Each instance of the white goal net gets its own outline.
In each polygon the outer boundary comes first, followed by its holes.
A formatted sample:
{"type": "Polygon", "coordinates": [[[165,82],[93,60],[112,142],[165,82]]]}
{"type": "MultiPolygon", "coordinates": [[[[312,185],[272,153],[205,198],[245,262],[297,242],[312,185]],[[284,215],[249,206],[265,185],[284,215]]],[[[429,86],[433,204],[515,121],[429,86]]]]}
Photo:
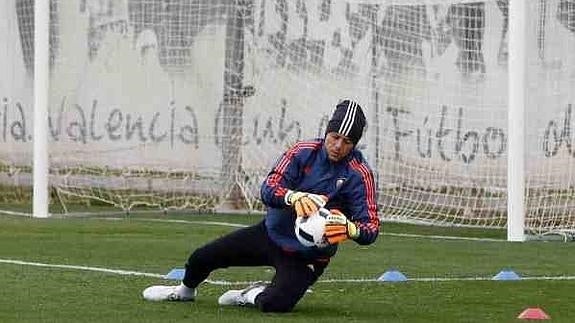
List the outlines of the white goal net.
{"type": "MultiPolygon", "coordinates": [[[[506,0],[476,1],[412,0],[408,1],[316,0],[51,0],[49,134],[51,213],[108,212],[107,206],[126,212],[142,209],[222,210],[229,207],[260,211],[259,185],[280,152],[297,140],[322,136],[331,110],[341,98],[357,99],[368,115],[368,130],[359,145],[377,176],[379,205],[385,220],[422,222],[437,225],[465,225],[502,228],[507,223],[508,77],[509,8],[506,0]]],[[[575,231],[575,55],[575,0],[540,0],[527,2],[527,92],[525,117],[526,227],[533,234],[575,231]]],[[[0,182],[7,205],[29,198],[31,185],[34,28],[33,0],[4,0],[0,6],[0,182]]]]}

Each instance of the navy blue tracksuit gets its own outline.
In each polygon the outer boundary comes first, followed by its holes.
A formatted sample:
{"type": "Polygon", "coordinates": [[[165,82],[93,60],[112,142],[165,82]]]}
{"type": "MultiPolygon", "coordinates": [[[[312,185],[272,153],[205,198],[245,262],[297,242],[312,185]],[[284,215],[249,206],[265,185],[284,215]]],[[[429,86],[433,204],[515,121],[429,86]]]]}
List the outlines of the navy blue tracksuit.
{"type": "Polygon", "coordinates": [[[354,242],[365,245],[373,243],[379,234],[379,222],[373,175],[360,152],[355,149],[341,161],[334,163],[328,159],[324,146],[324,138],[299,142],[285,152],[270,172],[261,187],[261,199],[268,208],[264,221],[256,225],[238,230],[211,242],[193,252],[186,265],[186,274],[182,283],[189,287],[195,287],[208,277],[209,273],[215,269],[233,266],[273,266],[277,271],[271,283],[256,299],[257,306],[264,312],[290,312],[309,287],[315,283],[337,250],[337,246],[329,246],[324,248],[306,247],[300,244],[294,234],[295,211],[283,201],[288,189],[328,196],[327,209],[338,209],[357,225],[360,233],[354,242]]]}

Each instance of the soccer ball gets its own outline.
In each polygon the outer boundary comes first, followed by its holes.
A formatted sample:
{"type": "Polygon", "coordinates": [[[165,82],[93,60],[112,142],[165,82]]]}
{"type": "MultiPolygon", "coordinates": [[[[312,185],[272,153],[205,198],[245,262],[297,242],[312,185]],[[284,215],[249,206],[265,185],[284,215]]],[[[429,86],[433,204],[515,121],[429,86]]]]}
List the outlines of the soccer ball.
{"type": "Polygon", "coordinates": [[[305,246],[310,247],[315,246],[320,247],[324,247],[328,245],[328,243],[324,235],[325,231],[325,225],[326,221],[325,217],[318,212],[317,212],[307,217],[297,217],[295,224],[295,234],[300,243],[305,246]]]}

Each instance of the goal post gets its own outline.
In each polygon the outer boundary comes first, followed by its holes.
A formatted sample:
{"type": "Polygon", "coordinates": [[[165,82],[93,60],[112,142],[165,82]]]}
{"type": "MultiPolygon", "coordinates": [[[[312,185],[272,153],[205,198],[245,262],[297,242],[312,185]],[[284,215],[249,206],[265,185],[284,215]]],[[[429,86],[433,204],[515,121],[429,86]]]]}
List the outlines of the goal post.
{"type": "Polygon", "coordinates": [[[48,129],[49,80],[49,64],[50,0],[36,0],[34,10],[34,88],[33,139],[33,208],[32,213],[34,217],[44,218],[49,216],[49,212],[48,208],[49,202],[48,192],[49,188],[48,129]]]}
{"type": "Polygon", "coordinates": [[[526,74],[526,33],[525,29],[527,16],[526,14],[527,6],[523,0],[509,0],[509,76],[509,111],[508,118],[509,140],[507,171],[508,192],[507,205],[507,240],[512,241],[525,241],[525,236],[525,148],[525,120],[526,74]]]}

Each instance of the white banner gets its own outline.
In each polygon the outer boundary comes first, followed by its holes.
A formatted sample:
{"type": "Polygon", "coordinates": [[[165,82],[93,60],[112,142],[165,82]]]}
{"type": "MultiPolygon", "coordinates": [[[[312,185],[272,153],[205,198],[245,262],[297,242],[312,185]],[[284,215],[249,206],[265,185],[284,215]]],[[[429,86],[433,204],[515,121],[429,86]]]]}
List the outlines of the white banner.
{"type": "MultiPolygon", "coordinates": [[[[222,166],[222,108],[226,78],[235,72],[245,87],[254,86],[255,95],[244,98],[242,113],[242,156],[245,169],[267,169],[281,151],[296,140],[321,136],[335,103],[344,98],[356,99],[368,114],[368,130],[360,146],[378,169],[395,162],[441,169],[450,168],[454,174],[504,174],[507,145],[507,117],[506,10],[501,1],[452,4],[436,1],[420,5],[375,5],[370,1],[286,1],[281,7],[274,1],[255,0],[239,25],[229,27],[235,12],[226,1],[208,1],[196,8],[184,0],[165,7],[162,1],[113,1],[57,1],[52,17],[50,112],[50,157],[54,165],[72,165],[174,169],[204,169],[219,172],[222,166]],[[243,44],[243,66],[239,69],[226,66],[226,51],[235,50],[243,44]],[[242,33],[236,44],[228,40],[242,33]]],[[[526,144],[530,164],[537,165],[561,159],[560,167],[571,164],[575,154],[573,110],[575,81],[573,13],[567,11],[566,0],[532,3],[528,35],[529,89],[526,144]]],[[[18,1],[9,0],[0,2],[0,68],[0,157],[10,162],[31,164],[32,107],[31,32],[32,10],[18,1]]]]}

